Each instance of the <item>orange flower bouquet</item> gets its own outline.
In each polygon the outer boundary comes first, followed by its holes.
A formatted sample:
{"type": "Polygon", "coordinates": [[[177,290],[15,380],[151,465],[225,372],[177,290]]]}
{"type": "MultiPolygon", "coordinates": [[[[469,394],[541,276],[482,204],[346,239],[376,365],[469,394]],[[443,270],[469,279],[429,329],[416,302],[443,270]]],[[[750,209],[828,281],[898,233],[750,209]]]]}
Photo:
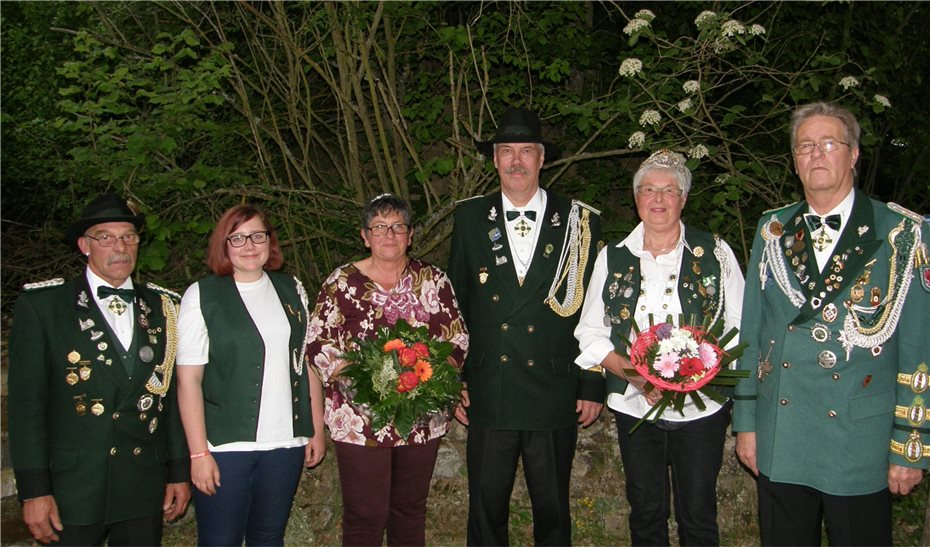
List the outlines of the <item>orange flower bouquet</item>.
{"type": "Polygon", "coordinates": [[[382,327],[374,338],[356,340],[357,349],[342,355],[350,364],[339,374],[351,381],[350,388],[354,403],[368,406],[372,416],[372,430],[376,431],[392,423],[403,437],[409,435],[416,423],[430,414],[450,409],[459,398],[461,387],[457,371],[449,361],[454,348],[451,342],[430,338],[426,325],[414,328],[401,318],[391,327],[382,327]]]}

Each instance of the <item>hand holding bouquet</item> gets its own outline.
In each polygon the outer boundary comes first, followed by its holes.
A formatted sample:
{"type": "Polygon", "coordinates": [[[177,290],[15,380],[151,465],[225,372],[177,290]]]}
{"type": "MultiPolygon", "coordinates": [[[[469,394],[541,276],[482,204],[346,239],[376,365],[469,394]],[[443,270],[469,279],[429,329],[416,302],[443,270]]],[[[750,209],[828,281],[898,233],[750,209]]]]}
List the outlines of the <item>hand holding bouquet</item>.
{"type": "Polygon", "coordinates": [[[357,348],[343,356],[349,364],[339,374],[351,380],[352,399],[354,403],[368,406],[372,416],[372,431],[378,431],[392,422],[400,435],[406,437],[411,433],[415,423],[432,413],[448,410],[458,399],[461,388],[457,370],[449,361],[454,347],[451,342],[431,338],[425,326],[414,328],[401,318],[391,327],[382,327],[374,338],[356,340],[357,348]]]}

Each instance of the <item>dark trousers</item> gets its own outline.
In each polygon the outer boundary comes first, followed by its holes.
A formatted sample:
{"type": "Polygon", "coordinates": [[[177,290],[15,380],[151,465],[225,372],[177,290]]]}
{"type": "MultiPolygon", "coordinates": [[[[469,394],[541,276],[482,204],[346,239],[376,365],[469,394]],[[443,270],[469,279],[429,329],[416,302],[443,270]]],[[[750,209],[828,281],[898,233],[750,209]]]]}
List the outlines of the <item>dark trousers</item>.
{"type": "Polygon", "coordinates": [[[216,494],[209,496],[194,488],[193,492],[198,530],[198,544],[204,546],[216,546],[241,545],[244,537],[246,545],[274,546],[282,545],[292,503],[300,478],[303,465],[304,447],[296,447],[262,451],[212,452],[219,468],[221,485],[216,490],[216,494]]]}
{"type": "Polygon", "coordinates": [[[428,493],[440,442],[438,438],[424,444],[393,447],[369,447],[334,441],[336,451],[343,502],[343,545],[382,545],[386,529],[388,545],[425,545],[425,528],[428,493]]]}
{"type": "Polygon", "coordinates": [[[505,431],[483,428],[472,423],[468,428],[467,447],[467,464],[469,488],[469,508],[467,538],[468,545],[508,545],[509,504],[515,478],[518,461],[522,456],[525,479],[532,506],[535,545],[570,545],[572,527],[569,504],[569,485],[577,435],[577,425],[550,431],[505,431]]]}
{"type": "Polygon", "coordinates": [[[828,540],[831,545],[868,546],[892,545],[892,496],[887,488],[873,494],[854,496],[835,496],[804,486],[771,481],[762,474],[758,478],[758,505],[762,545],[794,546],[820,545],[822,536],[822,521],[826,522],[828,540]]]}
{"type": "Polygon", "coordinates": [[[631,509],[629,523],[632,545],[669,545],[668,519],[670,514],[670,494],[673,494],[675,518],[678,526],[679,544],[683,546],[700,545],[719,545],[716,487],[717,479],[722,463],[724,441],[731,408],[727,405],[709,416],[688,422],[671,422],[643,423],[632,435],[628,432],[640,419],[615,411],[621,457],[626,478],[626,490],[631,509]]]}
{"type": "Polygon", "coordinates": [[[51,545],[74,546],[102,546],[105,540],[109,546],[160,546],[162,536],[162,513],[154,515],[110,524],[82,525],[71,525],[65,524],[62,531],[58,532],[59,540],[51,545]]]}

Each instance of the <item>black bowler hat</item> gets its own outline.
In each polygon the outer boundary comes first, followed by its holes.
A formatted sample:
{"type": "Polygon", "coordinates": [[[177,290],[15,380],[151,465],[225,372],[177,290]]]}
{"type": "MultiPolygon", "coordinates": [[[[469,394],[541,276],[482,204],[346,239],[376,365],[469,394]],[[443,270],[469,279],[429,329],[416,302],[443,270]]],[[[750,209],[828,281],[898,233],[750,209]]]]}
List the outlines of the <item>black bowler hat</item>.
{"type": "Polygon", "coordinates": [[[77,220],[66,230],[64,238],[65,243],[77,249],[77,241],[85,232],[89,228],[98,224],[112,222],[128,222],[134,224],[137,230],[141,230],[145,217],[143,213],[135,213],[126,201],[113,193],[107,193],[97,197],[86,206],[81,217],[77,220]]]}
{"type": "Polygon", "coordinates": [[[475,141],[479,152],[488,157],[493,157],[493,147],[494,143],[541,143],[545,148],[545,158],[546,162],[557,160],[561,152],[557,145],[546,141],[542,138],[541,125],[538,116],[531,110],[520,108],[512,108],[505,111],[501,118],[501,122],[496,135],[489,141],[475,141]]]}

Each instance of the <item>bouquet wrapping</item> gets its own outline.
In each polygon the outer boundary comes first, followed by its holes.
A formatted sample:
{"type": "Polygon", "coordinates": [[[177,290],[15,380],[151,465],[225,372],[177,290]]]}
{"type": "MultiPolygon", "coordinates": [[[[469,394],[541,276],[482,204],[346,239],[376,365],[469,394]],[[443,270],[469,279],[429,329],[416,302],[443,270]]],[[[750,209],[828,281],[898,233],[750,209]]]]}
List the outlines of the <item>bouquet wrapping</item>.
{"type": "Polygon", "coordinates": [[[367,406],[372,418],[372,430],[377,431],[393,423],[399,434],[408,437],[416,424],[428,418],[430,414],[449,410],[459,398],[461,387],[457,370],[451,363],[452,343],[430,337],[426,326],[414,328],[401,318],[393,326],[380,328],[374,338],[356,339],[356,349],[342,355],[349,364],[338,375],[349,380],[348,391],[355,404],[367,406]]]}
{"type": "Polygon", "coordinates": [[[666,322],[651,325],[647,330],[639,331],[634,320],[633,329],[637,336],[632,344],[627,343],[634,372],[648,381],[647,392],[657,388],[663,391],[661,398],[630,431],[634,431],[646,420],[654,421],[660,419],[667,408],[671,407],[684,416],[683,408],[689,398],[697,408],[703,411],[706,407],[699,393],[723,405],[727,398],[712,386],[733,386],[742,378],[748,377],[748,371],[729,370],[728,365],[742,355],[746,342],[727,350],[723,349],[738,332],[734,327],[721,336],[724,326],[722,318],[711,327],[687,325],[680,317],[679,326],[666,322]]]}

